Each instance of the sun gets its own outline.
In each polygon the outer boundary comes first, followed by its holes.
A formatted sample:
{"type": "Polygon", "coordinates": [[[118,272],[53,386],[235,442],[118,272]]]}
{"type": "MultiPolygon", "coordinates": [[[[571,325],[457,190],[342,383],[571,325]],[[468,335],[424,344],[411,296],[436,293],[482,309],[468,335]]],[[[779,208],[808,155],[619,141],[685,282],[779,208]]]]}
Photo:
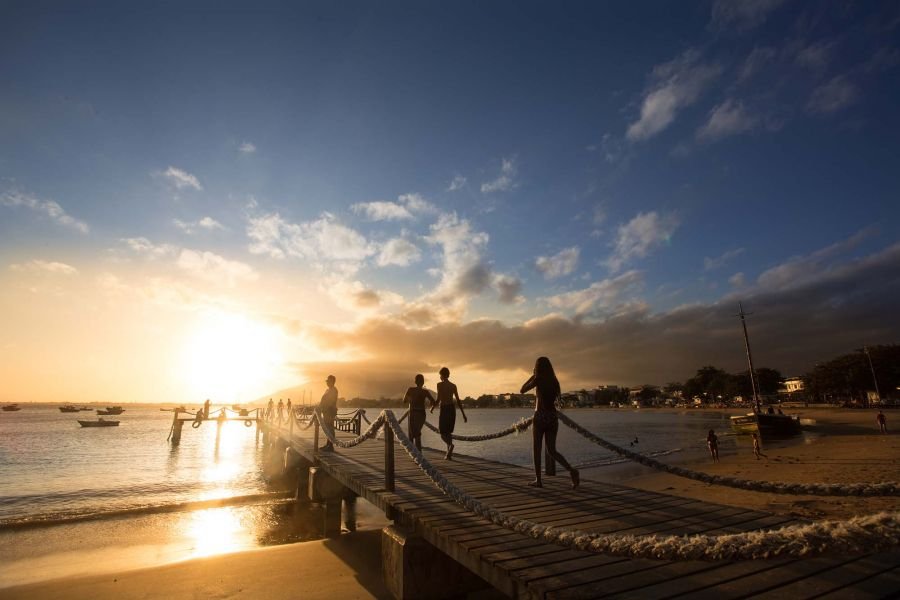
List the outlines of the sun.
{"type": "Polygon", "coordinates": [[[189,331],[183,343],[178,368],[188,397],[192,399],[209,398],[215,403],[231,403],[251,400],[272,390],[280,384],[284,362],[282,345],[283,337],[276,327],[259,322],[240,314],[218,311],[210,311],[201,315],[189,331]]]}

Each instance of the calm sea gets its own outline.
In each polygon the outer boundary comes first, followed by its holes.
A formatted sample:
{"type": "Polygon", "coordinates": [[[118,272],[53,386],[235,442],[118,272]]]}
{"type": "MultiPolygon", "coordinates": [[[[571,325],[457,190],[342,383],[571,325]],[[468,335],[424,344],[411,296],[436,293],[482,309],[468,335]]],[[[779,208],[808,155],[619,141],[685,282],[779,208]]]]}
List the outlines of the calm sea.
{"type": "MultiPolygon", "coordinates": [[[[0,570],[0,586],[44,578],[48,569],[56,576],[95,571],[101,565],[113,570],[311,538],[317,534],[309,518],[297,518],[291,505],[259,497],[280,491],[264,475],[265,453],[256,445],[255,428],[236,422],[225,425],[217,445],[215,424],[209,422],[198,429],[185,428],[180,446],[172,447],[167,441],[172,415],[157,408],[129,408],[119,417],[120,427],[80,428],[75,419],[96,419],[94,413],[62,413],[56,407],[27,405],[19,412],[0,412],[0,563],[24,568],[0,570]],[[208,509],[202,502],[229,497],[235,506],[208,509]],[[44,525],[22,527],[37,521],[44,525]]],[[[568,415],[602,437],[669,462],[685,462],[704,456],[706,432],[713,428],[719,433],[723,456],[746,444],[728,432],[728,415],[712,411],[600,410],[569,410],[568,415]]],[[[644,468],[625,463],[561,425],[558,448],[573,464],[588,470],[584,476],[612,480],[644,468]]],[[[530,432],[487,443],[458,443],[456,451],[528,467],[531,461],[531,436],[530,432]]],[[[530,410],[468,410],[469,424],[457,419],[457,434],[493,433],[530,414],[530,410]]],[[[426,446],[443,448],[438,435],[426,430],[422,439],[426,446]]],[[[360,521],[376,521],[380,516],[361,507],[360,521]]]]}

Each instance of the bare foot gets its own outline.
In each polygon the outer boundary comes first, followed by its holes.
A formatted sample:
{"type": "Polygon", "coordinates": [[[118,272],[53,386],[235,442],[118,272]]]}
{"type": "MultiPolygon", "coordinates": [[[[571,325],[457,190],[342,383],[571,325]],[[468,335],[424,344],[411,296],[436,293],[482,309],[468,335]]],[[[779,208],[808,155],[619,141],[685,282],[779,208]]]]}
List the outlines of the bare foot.
{"type": "Polygon", "coordinates": [[[577,469],[573,469],[570,474],[572,481],[572,489],[577,489],[580,483],[580,474],[577,469]]]}
{"type": "Polygon", "coordinates": [[[541,488],[542,486],[542,482],[538,480],[535,480],[527,484],[531,487],[541,488]]]}
{"type": "Polygon", "coordinates": [[[447,458],[448,460],[452,460],[452,456],[454,448],[454,444],[450,444],[448,448],[447,454],[447,458]]]}

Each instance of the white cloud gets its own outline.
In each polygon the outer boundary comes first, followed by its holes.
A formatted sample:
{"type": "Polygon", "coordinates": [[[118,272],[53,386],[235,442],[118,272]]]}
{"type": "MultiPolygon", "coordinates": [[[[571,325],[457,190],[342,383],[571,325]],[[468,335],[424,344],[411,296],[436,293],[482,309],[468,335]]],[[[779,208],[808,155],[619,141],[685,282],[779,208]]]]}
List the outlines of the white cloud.
{"type": "Polygon", "coordinates": [[[774,48],[762,46],[764,47],[755,47],[746,58],[740,70],[738,77],[739,81],[745,81],[751,78],[760,71],[765,65],[776,57],[777,53],[774,48]]]}
{"type": "Polygon", "coordinates": [[[812,113],[827,114],[843,109],[856,101],[860,95],[859,89],[843,75],[839,75],[813,90],[807,105],[807,110],[812,113]]]}
{"type": "Polygon", "coordinates": [[[498,292],[500,302],[506,304],[515,304],[523,302],[525,298],[521,295],[522,285],[521,280],[516,277],[508,275],[496,275],[494,284],[498,292]]]}
{"type": "Polygon", "coordinates": [[[794,59],[795,63],[800,66],[815,71],[822,71],[827,67],[830,60],[834,42],[827,42],[821,41],[800,47],[794,59]]]}
{"type": "Polygon", "coordinates": [[[514,158],[507,159],[502,159],[501,171],[497,178],[489,182],[486,182],[481,185],[481,193],[491,193],[501,191],[508,191],[516,187],[515,177],[517,173],[517,169],[514,158]]]}
{"type": "Polygon", "coordinates": [[[334,216],[329,213],[323,213],[317,220],[296,224],[287,222],[277,213],[248,218],[247,234],[251,241],[248,249],[251,253],[268,255],[274,258],[294,257],[312,260],[317,268],[324,269],[330,265],[346,273],[354,272],[360,268],[365,260],[376,252],[375,246],[367,241],[365,237],[355,230],[337,222],[334,216]]]}
{"type": "Polygon", "coordinates": [[[170,165],[167,170],[162,174],[176,189],[181,190],[187,188],[191,188],[200,191],[203,189],[197,177],[185,171],[170,165]]]}
{"type": "Polygon", "coordinates": [[[178,219],[174,219],[173,222],[177,227],[186,233],[190,234],[194,233],[199,229],[204,229],[208,231],[220,230],[224,230],[225,228],[221,223],[211,217],[207,216],[193,222],[186,222],[178,219]]]}
{"type": "Polygon", "coordinates": [[[407,208],[397,203],[384,201],[375,201],[364,203],[358,203],[351,205],[351,210],[357,214],[362,214],[368,219],[372,221],[384,221],[412,219],[413,215],[407,208]]]}
{"type": "Polygon", "coordinates": [[[745,277],[743,272],[737,272],[728,279],[729,283],[736,288],[742,288],[745,284],[745,277]]]}
{"type": "Polygon", "coordinates": [[[467,182],[467,178],[461,175],[456,175],[452,180],[447,188],[447,191],[456,191],[463,188],[467,182]]]}
{"type": "Polygon", "coordinates": [[[322,292],[331,297],[339,307],[353,313],[361,313],[369,315],[378,310],[388,307],[402,305],[404,300],[402,296],[385,290],[378,290],[368,286],[359,281],[349,281],[334,277],[328,277],[320,288],[322,292]]]}
{"type": "Polygon", "coordinates": [[[614,252],[606,263],[612,271],[617,271],[632,258],[642,258],[648,255],[652,249],[669,240],[679,224],[678,220],[673,214],[661,215],[655,211],[640,213],[628,223],[618,228],[614,252]]]}
{"type": "Polygon", "coordinates": [[[25,263],[12,264],[9,266],[10,270],[21,272],[38,272],[69,276],[78,274],[78,270],[74,267],[64,263],[53,261],[46,261],[38,259],[34,259],[25,263]]]}
{"type": "Polygon", "coordinates": [[[623,304],[623,296],[638,289],[644,280],[640,271],[630,270],[616,277],[596,282],[583,289],[560,294],[546,298],[547,303],[556,308],[573,310],[576,315],[598,314],[610,311],[623,304]]]}
{"type": "Polygon", "coordinates": [[[433,204],[429,202],[419,193],[408,193],[398,196],[398,201],[403,205],[411,212],[415,214],[426,213],[437,213],[437,209],[433,204]]]}
{"type": "Polygon", "coordinates": [[[392,238],[383,245],[375,262],[381,267],[393,265],[398,266],[407,266],[420,260],[421,256],[421,252],[414,244],[403,238],[392,238]]]}
{"type": "Polygon", "coordinates": [[[695,50],[688,50],[674,60],[654,67],[651,79],[652,83],[646,92],[642,103],[640,118],[628,127],[627,136],[630,141],[641,141],[650,138],[663,130],[673,122],[679,111],[693,104],[707,87],[721,72],[721,66],[713,64],[699,64],[700,53],[695,50]]]}
{"type": "Polygon", "coordinates": [[[210,282],[224,285],[228,287],[233,287],[240,282],[257,280],[258,275],[250,266],[242,262],[229,260],[212,252],[185,249],[180,252],[175,264],[181,269],[195,276],[210,282]]]}
{"type": "Polygon", "coordinates": [[[257,147],[252,143],[248,141],[243,141],[245,142],[241,143],[238,149],[241,153],[246,154],[252,154],[257,151],[257,147]]]}
{"type": "Polygon", "coordinates": [[[428,243],[441,248],[441,267],[433,272],[441,278],[434,292],[425,296],[423,303],[437,303],[441,305],[441,313],[438,318],[442,320],[451,320],[460,318],[467,307],[469,298],[482,292],[490,286],[493,278],[489,266],[484,259],[483,254],[489,240],[488,234],[484,232],[474,231],[469,221],[458,217],[455,213],[441,214],[436,222],[430,226],[430,235],[425,238],[428,243]]]}
{"type": "Polygon", "coordinates": [[[708,142],[715,141],[727,136],[741,133],[751,130],[761,122],[757,116],[749,114],[741,102],[729,98],[723,103],[718,105],[711,110],[708,120],[696,133],[697,140],[708,142]]]}
{"type": "Polygon", "coordinates": [[[703,261],[703,267],[704,271],[711,271],[720,268],[733,259],[742,254],[746,249],[742,247],[726,251],[726,252],[715,258],[705,257],[703,261]]]}
{"type": "Polygon", "coordinates": [[[174,255],[178,249],[174,246],[167,244],[156,244],[143,237],[137,237],[135,238],[124,238],[120,239],[131,251],[153,259],[174,255]]]}
{"type": "Polygon", "coordinates": [[[32,194],[16,190],[8,190],[0,194],[0,205],[11,207],[23,207],[43,214],[60,224],[74,229],[82,233],[87,233],[89,229],[88,225],[84,222],[74,218],[67,214],[63,208],[56,202],[51,200],[43,200],[32,194]]]}
{"type": "Polygon", "coordinates": [[[535,266],[543,275],[545,279],[552,279],[567,275],[574,271],[577,265],[580,254],[580,249],[576,246],[567,248],[552,256],[539,256],[535,261],[535,266]]]}
{"type": "Polygon", "coordinates": [[[711,26],[717,29],[732,27],[740,31],[751,29],[765,22],[769,14],[783,4],[786,0],[716,0],[712,7],[711,26]]]}

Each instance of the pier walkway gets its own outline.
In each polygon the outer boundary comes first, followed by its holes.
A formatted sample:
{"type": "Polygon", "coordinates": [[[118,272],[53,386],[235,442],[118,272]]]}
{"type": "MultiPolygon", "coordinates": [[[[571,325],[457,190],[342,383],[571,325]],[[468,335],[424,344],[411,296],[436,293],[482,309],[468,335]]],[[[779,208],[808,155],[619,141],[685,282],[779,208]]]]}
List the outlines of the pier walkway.
{"type": "MultiPolygon", "coordinates": [[[[717,600],[752,597],[791,598],[885,598],[900,595],[900,552],[820,558],[778,559],[734,561],[664,560],[619,557],[565,548],[501,527],[459,505],[435,486],[399,445],[394,455],[393,434],[388,430],[384,440],[371,439],[357,446],[332,452],[317,452],[314,444],[324,442],[315,426],[304,430],[292,423],[261,423],[264,433],[347,488],[385,511],[398,527],[420,537],[508,597],[560,599],[591,598],[709,598],[717,600]]],[[[526,486],[533,476],[529,469],[465,455],[464,443],[457,443],[453,461],[443,460],[443,452],[425,449],[424,454],[448,481],[496,510],[545,525],[575,528],[589,532],[680,535],[733,533],[774,528],[793,522],[790,518],[583,479],[578,490],[571,490],[568,474],[545,478],[543,489],[526,486]]],[[[352,439],[355,434],[338,431],[337,439],[352,439]]]]}

